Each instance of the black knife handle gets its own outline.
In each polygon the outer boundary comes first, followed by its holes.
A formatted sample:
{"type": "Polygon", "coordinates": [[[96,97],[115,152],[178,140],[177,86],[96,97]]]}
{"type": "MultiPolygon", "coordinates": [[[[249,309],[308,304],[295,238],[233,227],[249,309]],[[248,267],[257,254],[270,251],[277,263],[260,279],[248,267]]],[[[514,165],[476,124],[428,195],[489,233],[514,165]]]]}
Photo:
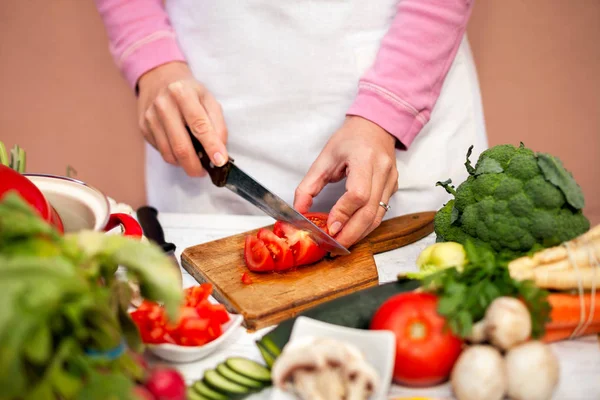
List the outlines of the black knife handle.
{"type": "Polygon", "coordinates": [[[201,143],[193,134],[187,125],[186,128],[189,134],[194,150],[199,158],[202,166],[208,173],[214,185],[221,187],[225,186],[231,165],[233,160],[230,156],[227,163],[223,167],[218,167],[213,164],[201,143]]]}
{"type": "Polygon", "coordinates": [[[171,252],[175,251],[176,247],[173,243],[169,243],[165,241],[164,233],[161,225],[157,217],[159,212],[155,208],[148,206],[142,206],[137,211],[138,220],[146,237],[150,240],[154,242],[162,248],[164,252],[171,252]]]}

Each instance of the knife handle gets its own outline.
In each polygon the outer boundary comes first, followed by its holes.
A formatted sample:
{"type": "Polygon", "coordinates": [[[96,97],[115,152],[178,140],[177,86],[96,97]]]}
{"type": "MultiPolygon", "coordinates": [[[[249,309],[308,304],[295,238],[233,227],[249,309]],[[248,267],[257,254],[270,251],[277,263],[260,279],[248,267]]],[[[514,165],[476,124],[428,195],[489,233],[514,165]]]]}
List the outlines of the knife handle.
{"type": "Polygon", "coordinates": [[[146,237],[153,241],[162,248],[164,252],[171,252],[175,251],[176,247],[173,243],[166,243],[163,230],[157,217],[159,212],[155,208],[148,206],[142,206],[136,211],[138,219],[146,237]]]}
{"type": "Polygon", "coordinates": [[[231,165],[234,160],[230,157],[228,162],[221,167],[215,166],[211,161],[208,155],[200,142],[191,131],[187,125],[186,128],[190,137],[194,150],[199,158],[202,166],[208,173],[214,185],[221,187],[225,186],[231,165]]]}

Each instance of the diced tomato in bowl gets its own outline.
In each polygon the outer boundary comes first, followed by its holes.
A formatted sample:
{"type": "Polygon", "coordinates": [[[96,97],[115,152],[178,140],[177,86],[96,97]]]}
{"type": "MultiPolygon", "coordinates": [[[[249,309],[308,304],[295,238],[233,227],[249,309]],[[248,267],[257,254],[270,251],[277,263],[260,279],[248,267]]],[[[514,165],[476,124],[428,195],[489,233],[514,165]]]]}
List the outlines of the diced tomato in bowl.
{"type": "Polygon", "coordinates": [[[212,293],[212,284],[205,283],[185,289],[184,294],[184,300],[179,311],[178,321],[169,321],[163,307],[156,303],[145,300],[138,308],[130,313],[132,319],[138,328],[143,342],[149,345],[149,349],[157,355],[170,361],[181,362],[193,361],[211,353],[225,338],[225,334],[229,334],[242,324],[243,316],[229,314],[223,305],[211,302],[209,297],[212,293]]]}
{"type": "MultiPolygon", "coordinates": [[[[246,265],[250,271],[259,272],[285,271],[301,266],[313,264],[324,258],[327,252],[319,247],[315,241],[311,238],[309,232],[295,228],[292,224],[277,220],[272,231],[265,228],[260,229],[256,235],[247,235],[245,242],[244,257],[246,265]]],[[[305,213],[305,217],[327,233],[327,223],[328,213],[305,213]]]]}

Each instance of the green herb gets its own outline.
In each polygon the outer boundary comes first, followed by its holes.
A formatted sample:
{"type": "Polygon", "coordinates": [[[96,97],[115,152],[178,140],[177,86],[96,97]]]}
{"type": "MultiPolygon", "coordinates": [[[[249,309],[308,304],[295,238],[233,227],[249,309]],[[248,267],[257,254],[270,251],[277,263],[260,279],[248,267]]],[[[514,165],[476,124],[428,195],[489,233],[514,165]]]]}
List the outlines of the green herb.
{"type": "Polygon", "coordinates": [[[423,278],[423,287],[439,296],[438,312],[447,319],[449,326],[454,333],[463,338],[471,333],[472,325],[482,319],[488,306],[497,298],[503,296],[520,297],[526,304],[531,316],[532,326],[532,337],[537,338],[541,337],[545,331],[545,323],[549,320],[550,306],[547,300],[547,292],[535,286],[533,282],[528,280],[520,281],[515,280],[511,277],[507,266],[498,262],[493,252],[484,247],[476,247],[470,240],[464,244],[468,262],[460,273],[456,268],[449,268],[423,278]]]}
{"type": "Polygon", "coordinates": [[[122,236],[86,231],[75,234],[60,235],[36,215],[34,211],[15,193],[8,193],[0,203],[0,320],[0,399],[130,399],[132,388],[143,372],[135,361],[130,350],[142,350],[139,334],[127,311],[132,292],[126,282],[116,279],[115,273],[119,264],[140,283],[143,298],[164,303],[170,316],[175,317],[182,297],[177,276],[168,259],[157,246],[122,236]],[[129,350],[121,352],[114,357],[108,357],[101,353],[123,348],[124,339],[129,350]]]}

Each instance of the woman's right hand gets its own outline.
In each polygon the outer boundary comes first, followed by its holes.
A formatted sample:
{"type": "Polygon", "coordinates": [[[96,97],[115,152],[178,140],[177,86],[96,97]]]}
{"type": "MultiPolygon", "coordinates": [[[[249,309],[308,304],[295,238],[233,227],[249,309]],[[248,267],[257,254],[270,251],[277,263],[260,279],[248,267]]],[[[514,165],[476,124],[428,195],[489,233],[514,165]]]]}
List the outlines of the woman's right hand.
{"type": "Polygon", "coordinates": [[[227,131],[221,106],[207,89],[194,78],[186,63],[180,62],[169,62],[149,71],[142,75],[138,82],[139,93],[138,102],[139,125],[146,140],[161,153],[164,160],[169,164],[181,166],[189,176],[202,176],[206,175],[194,150],[185,126],[186,124],[202,144],[214,165],[223,166],[228,158],[226,147],[227,131]]]}

